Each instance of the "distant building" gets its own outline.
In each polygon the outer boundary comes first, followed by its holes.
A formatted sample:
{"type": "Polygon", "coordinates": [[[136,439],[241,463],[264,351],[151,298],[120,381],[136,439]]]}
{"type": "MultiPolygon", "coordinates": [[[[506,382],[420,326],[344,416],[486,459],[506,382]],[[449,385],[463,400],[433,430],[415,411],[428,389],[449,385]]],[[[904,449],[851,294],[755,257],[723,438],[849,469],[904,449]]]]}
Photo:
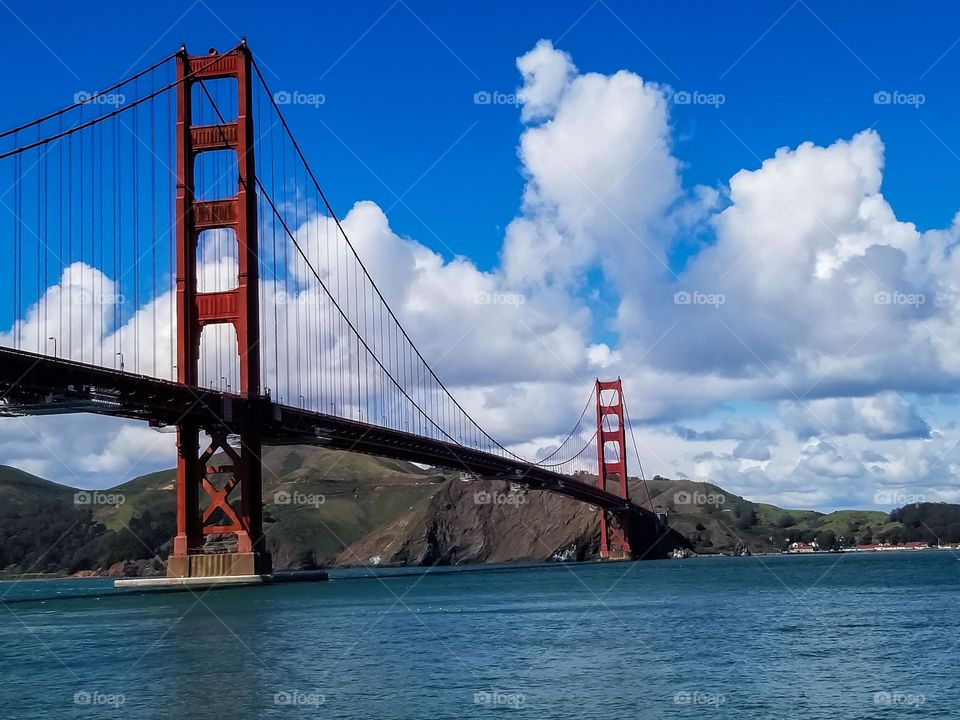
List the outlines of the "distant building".
{"type": "Polygon", "coordinates": [[[919,541],[914,541],[896,545],[887,543],[881,544],[870,544],[856,545],[851,549],[855,551],[888,551],[919,550],[930,549],[929,542],[919,541]]]}
{"type": "Polygon", "coordinates": [[[794,542],[790,544],[788,552],[795,553],[812,553],[818,551],[815,545],[799,542],[794,542]]]}

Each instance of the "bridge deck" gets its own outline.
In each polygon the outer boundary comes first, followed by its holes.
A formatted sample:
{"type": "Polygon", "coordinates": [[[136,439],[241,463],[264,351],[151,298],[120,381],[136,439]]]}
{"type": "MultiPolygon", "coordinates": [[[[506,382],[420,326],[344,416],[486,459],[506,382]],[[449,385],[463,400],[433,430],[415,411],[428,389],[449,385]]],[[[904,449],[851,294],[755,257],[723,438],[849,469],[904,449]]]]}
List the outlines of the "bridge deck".
{"type": "Polygon", "coordinates": [[[500,479],[563,495],[614,512],[638,514],[655,521],[654,513],[590,484],[522,461],[423,436],[275,403],[268,397],[249,399],[215,390],[191,387],[170,381],[8,348],[0,348],[0,415],[17,416],[83,412],[148,421],[155,426],[173,426],[188,420],[206,427],[221,427],[233,432],[252,417],[260,426],[264,444],[310,444],[445,467],[489,479],[500,479]]]}

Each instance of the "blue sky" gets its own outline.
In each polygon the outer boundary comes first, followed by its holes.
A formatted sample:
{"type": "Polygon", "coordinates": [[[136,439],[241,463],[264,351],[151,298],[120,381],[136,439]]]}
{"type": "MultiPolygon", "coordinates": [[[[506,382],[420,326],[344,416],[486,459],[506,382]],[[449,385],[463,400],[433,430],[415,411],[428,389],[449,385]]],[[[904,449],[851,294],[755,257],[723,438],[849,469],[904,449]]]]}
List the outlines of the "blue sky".
{"type": "Polygon", "coordinates": [[[954,84],[960,70],[960,52],[955,51],[960,6],[927,2],[900,5],[866,2],[769,2],[760,4],[589,2],[426,2],[290,3],[265,13],[261,2],[204,2],[135,3],[120,9],[109,4],[52,12],[46,4],[8,2],[0,39],[18,68],[0,78],[0,91],[13,100],[0,107],[0,125],[7,126],[68,101],[78,89],[93,89],[113,82],[127,67],[140,67],[186,43],[193,52],[226,47],[245,35],[262,62],[273,88],[325,94],[323,107],[292,107],[290,116],[338,209],[343,212],[358,198],[370,198],[385,208],[404,198],[390,213],[392,226],[446,254],[463,253],[487,268],[495,263],[504,227],[516,212],[522,187],[515,147],[520,128],[516,107],[474,105],[475,91],[512,92],[519,83],[514,60],[541,38],[551,38],[583,68],[607,74],[624,68],[677,89],[724,94],[724,106],[678,107],[674,115],[685,184],[724,182],[740,168],[755,168],[778,147],[808,140],[823,143],[875,126],[887,145],[884,193],[898,213],[923,228],[947,226],[960,204],[960,159],[949,148],[960,148],[960,97],[954,84]],[[874,93],[883,90],[925,94],[925,103],[913,113],[874,104],[874,93]],[[316,120],[332,128],[349,150],[316,120]]]}
{"type": "MultiPolygon", "coordinates": [[[[960,6],[923,2],[908,7],[862,2],[805,2],[648,4],[621,2],[383,2],[283,4],[281,12],[260,3],[203,1],[79,9],[9,1],[0,4],[0,37],[17,70],[0,77],[0,125],[8,127],[71,102],[78,91],[95,91],[175,51],[183,41],[194,54],[229,48],[245,35],[273,91],[323,96],[322,104],[287,105],[284,112],[323,186],[421,349],[493,433],[532,455],[550,445],[596,375],[625,375],[645,456],[654,472],[714,481],[749,497],[800,507],[883,506],[887,497],[960,500],[960,435],[954,391],[960,384],[957,258],[960,227],[950,227],[960,205],[960,29],[960,6]],[[523,299],[507,308],[476,301],[491,294],[523,299]],[[522,102],[477,102],[477,97],[507,98],[523,87],[522,102]]],[[[92,425],[75,451],[87,468],[78,482],[103,486],[105,472],[128,472],[123,450],[96,438],[109,434],[92,425]]],[[[29,454],[30,436],[0,430],[0,460],[44,474],[51,463],[29,454]]],[[[168,445],[135,462],[131,474],[170,465],[168,445]]],[[[124,444],[136,448],[140,432],[125,425],[124,444]]],[[[61,427],[52,420],[36,429],[55,438],[61,427]]]]}

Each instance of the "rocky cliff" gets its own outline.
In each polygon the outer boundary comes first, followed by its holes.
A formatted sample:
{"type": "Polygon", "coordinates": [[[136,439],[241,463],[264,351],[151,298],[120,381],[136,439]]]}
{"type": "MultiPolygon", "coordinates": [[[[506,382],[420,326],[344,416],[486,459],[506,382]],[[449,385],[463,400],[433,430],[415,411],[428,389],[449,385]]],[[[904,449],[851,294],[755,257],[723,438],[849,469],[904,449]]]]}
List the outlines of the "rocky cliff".
{"type": "Polygon", "coordinates": [[[538,491],[513,490],[506,482],[470,483],[447,479],[439,485],[429,501],[351,544],[334,558],[337,565],[419,565],[558,560],[581,560],[596,557],[599,541],[598,518],[595,509],[565,497],[538,491]]]}

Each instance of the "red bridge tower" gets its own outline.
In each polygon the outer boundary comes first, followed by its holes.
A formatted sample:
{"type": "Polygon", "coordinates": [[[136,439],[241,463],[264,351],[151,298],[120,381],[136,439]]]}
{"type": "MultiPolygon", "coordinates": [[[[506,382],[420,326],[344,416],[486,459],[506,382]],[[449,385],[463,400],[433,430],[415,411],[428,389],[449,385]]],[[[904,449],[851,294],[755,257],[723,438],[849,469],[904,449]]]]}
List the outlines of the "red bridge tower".
{"type": "MultiPolygon", "coordinates": [[[[601,489],[610,491],[608,483],[613,483],[626,504],[629,500],[627,476],[625,430],[621,379],[613,381],[596,380],[598,477],[598,484],[601,489]]],[[[601,511],[600,526],[600,559],[630,559],[631,549],[621,525],[605,511],[601,511]]]]}
{"type": "MultiPolygon", "coordinates": [[[[191,387],[198,387],[200,336],[205,326],[227,322],[235,328],[239,355],[239,394],[251,400],[260,395],[257,210],[253,142],[251,54],[245,43],[234,50],[220,55],[189,56],[184,47],[177,57],[177,164],[176,225],[177,381],[191,387]],[[200,232],[219,229],[230,230],[236,236],[238,274],[235,288],[218,292],[199,292],[197,286],[197,251],[200,232]],[[236,152],[238,175],[236,196],[204,201],[195,200],[194,173],[196,158],[203,152],[226,150],[236,152]],[[217,79],[235,79],[238,92],[237,117],[212,126],[193,125],[191,92],[197,82],[217,79]]],[[[269,574],[272,564],[264,542],[262,520],[261,438],[256,418],[231,418],[232,425],[239,428],[239,449],[228,444],[226,429],[181,422],[178,426],[177,505],[177,532],[167,570],[170,577],[195,577],[269,574]],[[227,538],[226,550],[233,550],[231,539],[237,544],[233,552],[205,553],[205,537],[211,535],[227,538]],[[208,447],[199,454],[199,432],[204,431],[212,438],[208,447]],[[240,486],[239,513],[230,500],[231,491],[240,486]],[[228,458],[224,464],[208,464],[218,451],[228,458]],[[208,500],[201,506],[201,488],[208,500]]]]}

